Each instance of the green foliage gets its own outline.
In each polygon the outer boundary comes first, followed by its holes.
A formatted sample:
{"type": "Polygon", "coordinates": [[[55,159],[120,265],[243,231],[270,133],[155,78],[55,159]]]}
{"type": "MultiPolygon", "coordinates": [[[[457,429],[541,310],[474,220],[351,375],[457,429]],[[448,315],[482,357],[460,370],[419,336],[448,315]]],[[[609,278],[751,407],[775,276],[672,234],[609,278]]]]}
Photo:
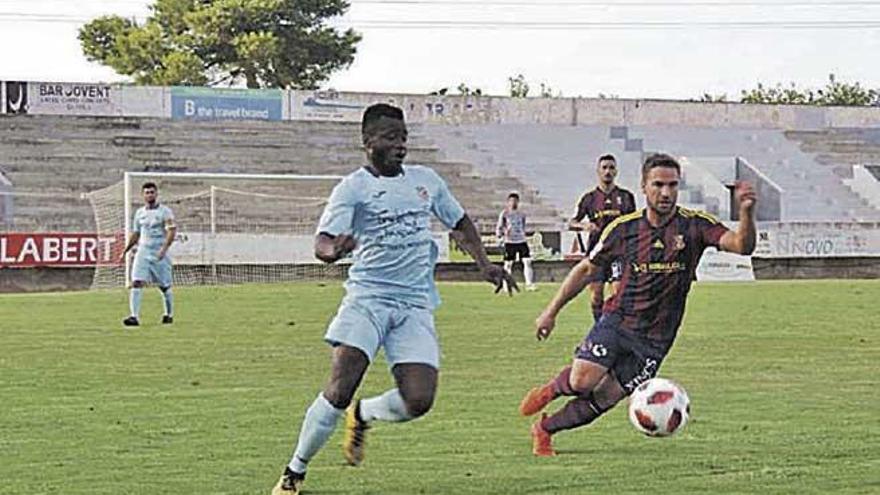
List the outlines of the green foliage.
{"type": "Polygon", "coordinates": [[[873,106],[880,105],[880,92],[875,89],[866,88],[857,82],[851,83],[839,81],[834,74],[830,74],[828,82],[824,88],[818,89],[801,89],[793,82],[788,87],[778,83],[774,86],[766,86],[760,83],[754,89],[742,91],[741,103],[769,104],[813,105],[826,106],[873,106]]]}
{"type": "Polygon", "coordinates": [[[530,87],[523,74],[519,74],[515,76],[508,77],[509,96],[515,98],[524,98],[528,97],[530,87]]]}
{"type": "MultiPolygon", "coordinates": [[[[524,98],[528,97],[531,89],[530,85],[523,74],[519,74],[515,76],[508,77],[508,88],[509,96],[516,98],[524,98]]],[[[560,98],[563,96],[561,91],[555,90],[545,83],[543,81],[540,85],[538,96],[542,98],[560,98]]]]}
{"type": "Polygon", "coordinates": [[[453,95],[455,94],[465,96],[483,96],[483,91],[479,88],[470,88],[466,83],[462,82],[456,88],[456,93],[451,93],[449,87],[444,87],[429,93],[430,96],[440,96],[453,95]]]}
{"type": "Polygon", "coordinates": [[[555,90],[548,85],[542,82],[540,85],[540,89],[539,93],[542,98],[560,98],[563,96],[561,91],[555,90]]]}
{"type": "Polygon", "coordinates": [[[469,86],[462,82],[457,88],[458,94],[468,96],[480,96],[483,94],[482,89],[478,88],[471,89],[469,86]]]}
{"type": "Polygon", "coordinates": [[[154,85],[196,85],[244,82],[250,88],[278,88],[315,89],[335,71],[349,66],[353,61],[360,35],[351,29],[341,32],[326,25],[326,20],[344,14],[350,4],[342,0],[156,0],[151,15],[143,25],[117,16],[107,16],[96,19],[81,28],[78,36],[87,59],[109,66],[121,74],[132,76],[137,84],[154,85]]]}
{"type": "MultiPolygon", "coordinates": [[[[880,281],[802,281],[694,285],[683,327],[660,372],[685,386],[692,401],[692,421],[680,436],[653,440],[637,434],[627,422],[624,403],[590,426],[559,434],[554,440],[560,456],[538,460],[530,454],[529,419],[517,414],[518,401],[530,387],[543,383],[571,360],[572,350],[590,326],[589,305],[582,295],[559,316],[552,339],[536,343],[532,323],[557,288],[545,283],[539,292],[497,297],[488,284],[439,284],[444,302],[436,316],[443,357],[438,401],[428,416],[408,424],[377,424],[369,433],[366,463],[356,470],[344,464],[340,451],[341,427],[311,463],[306,491],[321,494],[581,494],[585,493],[764,494],[864,494],[880,492],[877,366],[880,350],[876,322],[880,281]]],[[[129,309],[125,291],[0,296],[0,398],[0,469],[3,494],[268,494],[290,457],[304,412],[327,381],[331,355],[321,337],[343,294],[340,282],[325,283],[176,289],[175,325],[160,326],[161,300],[156,289],[145,293],[141,328],[123,329],[119,322],[129,309]]],[[[357,396],[367,398],[395,386],[381,356],[371,367],[357,396]]],[[[560,398],[547,409],[553,413],[566,402],[560,398]]]]}
{"type": "Polygon", "coordinates": [[[698,101],[705,103],[723,103],[727,102],[727,95],[725,94],[717,95],[713,95],[708,93],[704,93],[698,101]]]}

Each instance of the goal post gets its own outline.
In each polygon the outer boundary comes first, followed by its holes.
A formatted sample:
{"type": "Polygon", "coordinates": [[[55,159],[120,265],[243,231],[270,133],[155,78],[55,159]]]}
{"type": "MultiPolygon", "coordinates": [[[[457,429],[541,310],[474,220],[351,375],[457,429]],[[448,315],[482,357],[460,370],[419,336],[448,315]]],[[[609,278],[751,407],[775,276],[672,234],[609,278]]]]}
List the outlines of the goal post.
{"type": "MultiPolygon", "coordinates": [[[[159,202],[173,209],[177,228],[176,239],[169,252],[174,264],[174,283],[178,285],[203,285],[283,282],[321,279],[339,274],[344,268],[327,266],[314,258],[312,246],[317,223],[332,189],[343,177],[336,175],[158,172],[126,172],[121,181],[108,187],[88,193],[99,236],[117,238],[112,258],[118,260],[131,226],[133,214],[142,203],[140,192],[144,182],[155,182],[159,190],[159,202]]],[[[124,262],[96,266],[92,288],[123,287],[130,278],[131,260],[131,256],[124,262]]]]}

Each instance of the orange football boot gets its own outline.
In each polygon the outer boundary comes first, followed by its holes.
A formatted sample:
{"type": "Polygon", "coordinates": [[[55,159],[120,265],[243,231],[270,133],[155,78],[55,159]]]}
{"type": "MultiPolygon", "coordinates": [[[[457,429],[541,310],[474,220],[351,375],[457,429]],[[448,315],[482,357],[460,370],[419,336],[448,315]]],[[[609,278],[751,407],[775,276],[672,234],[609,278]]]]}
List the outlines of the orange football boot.
{"type": "Polygon", "coordinates": [[[551,434],[546,431],[541,425],[543,420],[548,416],[544,413],[541,419],[532,425],[531,429],[531,433],[533,444],[533,455],[541,457],[548,457],[556,455],[552,445],[552,439],[551,434]]]}
{"type": "Polygon", "coordinates": [[[520,411],[523,416],[530,416],[539,412],[557,397],[552,382],[539,387],[535,387],[528,392],[523,399],[520,405],[520,411]]]}

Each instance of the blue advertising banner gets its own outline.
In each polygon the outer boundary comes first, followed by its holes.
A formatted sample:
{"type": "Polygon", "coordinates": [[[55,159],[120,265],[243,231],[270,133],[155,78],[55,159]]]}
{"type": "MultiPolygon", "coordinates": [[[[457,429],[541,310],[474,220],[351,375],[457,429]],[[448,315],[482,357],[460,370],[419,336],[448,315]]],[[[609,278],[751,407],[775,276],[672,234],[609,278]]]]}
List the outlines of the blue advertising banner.
{"type": "Polygon", "coordinates": [[[281,90],[227,89],[183,87],[172,87],[171,95],[172,119],[201,120],[265,120],[278,121],[282,120],[283,94],[281,90]]]}

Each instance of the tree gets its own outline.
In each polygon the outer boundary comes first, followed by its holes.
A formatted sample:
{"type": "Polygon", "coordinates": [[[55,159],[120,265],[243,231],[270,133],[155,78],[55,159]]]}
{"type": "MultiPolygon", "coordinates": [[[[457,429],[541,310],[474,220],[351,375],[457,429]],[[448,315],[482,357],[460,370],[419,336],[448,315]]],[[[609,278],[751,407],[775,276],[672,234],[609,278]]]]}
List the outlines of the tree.
{"type": "Polygon", "coordinates": [[[768,88],[759,82],[757,88],[742,92],[741,103],[780,104],[792,104],[834,106],[873,106],[880,105],[880,91],[863,87],[860,83],[848,83],[839,81],[834,74],[829,74],[829,81],[824,88],[816,90],[810,89],[801,90],[793,83],[786,88],[781,84],[768,88]]]}
{"type": "Polygon", "coordinates": [[[698,101],[705,103],[727,103],[727,94],[713,95],[709,93],[704,93],[698,101]]]}
{"type": "MultiPolygon", "coordinates": [[[[523,74],[519,74],[515,76],[508,77],[509,96],[516,98],[527,98],[531,89],[529,84],[523,74]]],[[[542,82],[540,84],[539,97],[546,98],[562,98],[562,91],[554,91],[549,85],[542,82]]]]}
{"type": "Polygon", "coordinates": [[[315,89],[335,71],[351,66],[361,35],[350,29],[340,32],[324,23],[327,19],[344,14],[350,5],[344,0],[157,0],[151,7],[152,15],[142,24],[117,16],[107,16],[96,19],[81,28],[78,36],[87,59],[109,66],[121,74],[132,76],[137,84],[154,85],[197,85],[245,82],[248,88],[274,88],[315,89]]]}
{"type": "Polygon", "coordinates": [[[481,88],[476,88],[472,89],[462,81],[456,89],[460,95],[469,96],[481,96],[483,93],[481,88]]]}
{"type": "Polygon", "coordinates": [[[542,82],[540,85],[540,96],[543,98],[560,98],[563,96],[561,91],[555,91],[548,85],[542,82]]]}
{"type": "Polygon", "coordinates": [[[788,88],[779,83],[772,87],[765,86],[759,82],[756,88],[746,91],[742,91],[741,103],[766,104],[792,104],[796,105],[811,104],[815,104],[815,96],[812,90],[800,90],[793,82],[788,88]]]}
{"type": "Polygon", "coordinates": [[[519,74],[514,77],[508,77],[509,95],[514,98],[526,98],[530,90],[530,87],[523,74],[519,74]]]}
{"type": "Polygon", "coordinates": [[[834,74],[830,74],[828,83],[825,88],[817,91],[817,101],[822,105],[849,106],[868,106],[880,104],[880,91],[863,87],[858,82],[854,83],[849,83],[837,81],[834,74]]]}
{"type": "MultiPolygon", "coordinates": [[[[466,83],[462,82],[457,86],[456,90],[458,95],[467,96],[482,96],[483,94],[482,89],[478,88],[471,89],[466,83]]],[[[451,95],[449,87],[444,87],[437,90],[430,92],[428,96],[442,96],[451,95]]]]}

